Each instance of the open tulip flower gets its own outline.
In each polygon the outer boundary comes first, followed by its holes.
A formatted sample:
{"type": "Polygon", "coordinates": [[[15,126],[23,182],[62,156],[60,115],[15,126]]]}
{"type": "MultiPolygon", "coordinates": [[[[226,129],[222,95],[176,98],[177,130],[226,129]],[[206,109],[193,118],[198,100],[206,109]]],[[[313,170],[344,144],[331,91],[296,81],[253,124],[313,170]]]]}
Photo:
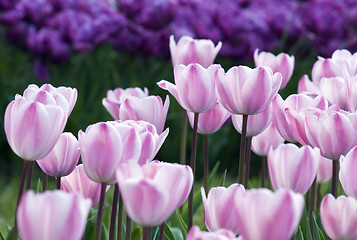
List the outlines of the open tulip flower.
{"type": "Polygon", "coordinates": [[[327,194],[324,198],[321,203],[320,210],[321,221],[324,229],[327,235],[333,240],[339,240],[346,239],[350,240],[357,239],[357,200],[352,197],[339,196],[336,200],[331,194],[327,194]]]}
{"type": "Polygon", "coordinates": [[[280,189],[275,192],[274,193],[267,189],[252,189],[244,192],[237,197],[236,204],[238,215],[238,223],[242,239],[249,240],[286,240],[291,238],[295,231],[299,223],[302,216],[304,205],[304,199],[302,195],[286,189],[280,189]]]}
{"type": "Polygon", "coordinates": [[[120,107],[122,103],[127,97],[132,96],[140,98],[148,97],[149,93],[147,88],[141,89],[137,87],[133,88],[128,88],[124,89],[120,88],[117,88],[113,90],[108,90],[107,93],[107,97],[102,99],[102,103],[103,105],[115,120],[119,120],[119,113],[120,107]]]}
{"type": "Polygon", "coordinates": [[[77,164],[80,156],[79,144],[76,138],[72,133],[66,132],[67,133],[62,133],[59,139],[54,147],[50,153],[43,158],[37,161],[38,164],[42,170],[42,171],[51,176],[56,177],[60,177],[65,176],[69,174],[73,171],[77,164]]]}
{"type": "Polygon", "coordinates": [[[222,44],[223,43],[219,42],[216,47],[211,40],[207,39],[194,39],[188,36],[182,36],[176,44],[173,34],[170,37],[170,50],[172,61],[173,67],[179,64],[188,65],[192,63],[197,63],[201,65],[207,69],[213,63],[216,56],[221,48],[222,44]]]}
{"type": "Polygon", "coordinates": [[[163,131],[170,102],[169,96],[166,96],[164,105],[162,99],[158,96],[149,96],[141,98],[132,96],[126,98],[122,103],[120,107],[119,114],[119,118],[121,121],[130,120],[135,120],[135,121],[139,120],[146,121],[154,125],[155,125],[157,131],[160,135],[163,131]]]}
{"type": "Polygon", "coordinates": [[[239,184],[233,184],[227,188],[222,187],[212,188],[210,190],[207,197],[203,188],[201,188],[201,192],[203,204],[205,212],[205,221],[207,229],[212,232],[216,231],[220,229],[227,229],[231,231],[237,235],[239,234],[239,226],[237,220],[237,212],[231,209],[235,206],[235,201],[239,201],[238,195],[245,191],[244,186],[239,184]]]}
{"type": "Polygon", "coordinates": [[[318,148],[314,148],[314,149],[309,146],[303,146],[300,148],[293,144],[281,144],[275,149],[270,149],[268,155],[268,164],[271,182],[274,189],[276,190],[280,188],[287,188],[299,193],[305,194],[309,189],[313,182],[316,176],[319,158],[320,158],[320,152],[318,148]]]}
{"type": "Polygon", "coordinates": [[[192,169],[188,166],[155,161],[141,166],[137,163],[119,164],[116,176],[122,198],[128,215],[136,222],[144,226],[156,226],[162,223],[179,207],[184,203],[191,190],[193,182],[193,176],[192,169]]]}
{"type": "Polygon", "coordinates": [[[355,198],[357,198],[357,188],[356,181],[357,161],[356,163],[357,155],[357,147],[354,147],[353,149],[349,151],[345,157],[343,156],[340,157],[340,167],[339,178],[342,186],[347,196],[351,196],[355,198]]]}
{"type": "Polygon", "coordinates": [[[280,72],[282,76],[282,83],[279,89],[283,89],[291,78],[294,68],[295,60],[294,56],[289,56],[289,55],[285,53],[281,53],[276,56],[273,54],[269,52],[262,52],[258,53],[259,51],[257,48],[254,53],[254,59],[255,65],[256,67],[261,66],[267,66],[271,68],[273,72],[273,73],[280,72]]]}
{"type": "Polygon", "coordinates": [[[220,65],[210,65],[207,69],[203,67],[199,64],[194,63],[186,66],[182,64],[174,66],[174,73],[175,85],[167,81],[163,80],[157,83],[159,87],[170,92],[184,109],[191,112],[199,113],[207,111],[212,108],[215,104],[217,100],[215,89],[215,82],[214,77],[216,70],[220,68],[220,65]]]}
{"type": "Polygon", "coordinates": [[[89,211],[91,207],[91,199],[85,199],[78,195],[57,190],[55,191],[48,191],[38,194],[34,194],[33,191],[27,191],[21,199],[17,212],[17,217],[21,238],[24,240],[64,240],[79,240],[83,237],[89,211]]]}
{"type": "Polygon", "coordinates": [[[193,226],[188,232],[186,240],[233,240],[237,239],[235,234],[232,232],[226,229],[220,229],[214,232],[209,232],[201,231],[199,227],[197,226],[193,226]]]}
{"type": "Polygon", "coordinates": [[[236,67],[232,67],[226,74],[222,68],[218,69],[215,75],[218,93],[220,102],[227,110],[233,114],[247,115],[251,115],[259,113],[265,110],[265,109],[271,102],[277,93],[281,85],[282,77],[280,73],[273,74],[272,70],[268,67],[259,67],[252,69],[245,66],[240,66],[236,67]]]}

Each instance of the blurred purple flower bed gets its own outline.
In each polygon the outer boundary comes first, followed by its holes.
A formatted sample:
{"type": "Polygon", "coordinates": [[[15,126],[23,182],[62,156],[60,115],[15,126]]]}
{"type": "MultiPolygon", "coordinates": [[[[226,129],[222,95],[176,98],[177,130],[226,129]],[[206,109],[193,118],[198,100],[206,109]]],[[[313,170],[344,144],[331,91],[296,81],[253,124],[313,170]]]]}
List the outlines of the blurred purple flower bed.
{"type": "MultiPolygon", "coordinates": [[[[125,51],[136,54],[169,58],[168,44],[170,35],[174,35],[176,39],[185,34],[197,39],[206,38],[210,39],[216,43],[220,40],[223,44],[219,56],[250,59],[256,48],[267,51],[273,51],[279,48],[290,49],[296,45],[308,42],[317,52],[321,56],[330,56],[336,48],[346,48],[353,52],[357,51],[357,0],[312,0],[308,1],[290,0],[135,0],[0,0],[0,20],[10,41],[34,55],[41,62],[62,62],[68,60],[74,51],[89,51],[101,44],[111,44],[119,51],[125,51]]],[[[42,65],[38,65],[40,72],[42,65]]]]}

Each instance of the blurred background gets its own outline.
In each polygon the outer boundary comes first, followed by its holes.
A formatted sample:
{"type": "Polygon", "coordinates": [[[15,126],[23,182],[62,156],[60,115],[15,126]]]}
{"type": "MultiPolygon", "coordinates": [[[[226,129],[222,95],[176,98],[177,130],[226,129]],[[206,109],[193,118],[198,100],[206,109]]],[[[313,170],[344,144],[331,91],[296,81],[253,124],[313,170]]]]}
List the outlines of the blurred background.
{"type": "MultiPolygon", "coordinates": [[[[17,93],[21,94],[30,83],[41,85],[47,82],[57,87],[61,85],[78,88],[78,100],[67,124],[66,131],[70,131],[77,136],[78,131],[96,122],[111,120],[110,116],[102,105],[102,100],[110,88],[147,87],[150,94],[164,96],[168,93],[158,88],[155,83],[163,79],[174,81],[169,49],[169,37],[174,34],[176,41],[185,34],[198,39],[211,39],[215,44],[222,41],[222,48],[215,62],[221,64],[226,71],[232,66],[244,64],[254,68],[253,53],[255,49],[276,53],[285,52],[296,57],[294,75],[285,89],[280,93],[284,98],[296,91],[298,81],[303,74],[310,74],[313,63],[317,60],[317,56],[330,57],[335,49],[345,48],[354,53],[357,49],[357,0],[156,0],[0,0],[0,125],[3,126],[5,108],[17,93]]],[[[229,173],[236,175],[239,144],[239,135],[231,124],[227,124],[210,139],[211,146],[210,159],[212,167],[219,160],[219,172],[229,167],[229,173]]],[[[179,162],[179,151],[182,110],[172,96],[166,126],[170,128],[170,133],[157,158],[162,161],[179,162]]],[[[0,127],[0,189],[4,189],[5,184],[20,175],[23,162],[11,150],[7,142],[3,127],[0,127]]],[[[203,142],[199,137],[197,165],[201,167],[203,142]]],[[[253,169],[259,169],[260,163],[253,160],[253,169]]],[[[187,146],[188,157],[190,148],[190,131],[187,146]]],[[[202,171],[197,169],[198,178],[202,176],[202,171]]]]}

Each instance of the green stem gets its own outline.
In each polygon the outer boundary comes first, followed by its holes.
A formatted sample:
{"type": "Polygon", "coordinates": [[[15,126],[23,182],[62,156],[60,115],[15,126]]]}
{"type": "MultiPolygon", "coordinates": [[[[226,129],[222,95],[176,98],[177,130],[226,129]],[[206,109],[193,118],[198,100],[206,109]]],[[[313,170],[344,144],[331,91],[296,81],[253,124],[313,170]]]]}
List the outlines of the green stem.
{"type": "Polygon", "coordinates": [[[132,229],[131,222],[132,222],[130,217],[127,215],[126,220],[126,240],[131,240],[131,227],[132,229]]]}
{"type": "Polygon", "coordinates": [[[262,157],[261,175],[261,187],[264,188],[265,188],[266,171],[267,159],[266,155],[265,157],[262,157]]]}
{"type": "Polygon", "coordinates": [[[105,196],[106,184],[104,183],[101,184],[101,189],[99,205],[98,208],[97,219],[95,231],[95,240],[99,240],[100,239],[102,224],[103,215],[104,205],[105,196]]]}
{"type": "Polygon", "coordinates": [[[246,154],[245,169],[244,180],[244,184],[243,184],[245,188],[248,188],[249,176],[250,168],[251,152],[251,147],[252,137],[247,137],[247,141],[246,154]]]}
{"type": "Polygon", "coordinates": [[[42,188],[43,192],[47,190],[48,179],[48,175],[44,172],[43,173],[43,179],[42,177],[43,181],[42,179],[43,183],[42,188]]]}
{"type": "Polygon", "coordinates": [[[123,201],[120,193],[119,196],[119,204],[118,208],[119,206],[118,217],[118,227],[117,240],[122,240],[123,238],[123,226],[122,228],[123,222],[123,201]]]}
{"type": "Polygon", "coordinates": [[[30,161],[29,164],[29,168],[27,177],[26,190],[32,189],[31,188],[32,178],[34,166],[34,161],[30,161]]]}
{"type": "Polygon", "coordinates": [[[208,184],[209,174],[209,140],[208,135],[204,135],[204,187],[206,195],[207,196],[209,188],[208,184]]]}
{"type": "Polygon", "coordinates": [[[243,177],[244,171],[245,160],[246,146],[246,135],[247,127],[248,115],[243,115],[242,128],[241,140],[240,147],[239,165],[238,182],[239,183],[243,184],[244,176],[243,177]]]}
{"type": "Polygon", "coordinates": [[[148,227],[143,226],[143,232],[142,239],[145,240],[150,240],[151,230],[151,229],[152,228],[148,227]]]}
{"type": "Polygon", "coordinates": [[[61,176],[57,177],[57,189],[61,189],[61,177],[59,177],[61,176]]]}
{"type": "Polygon", "coordinates": [[[186,149],[187,131],[187,111],[184,110],[182,114],[182,118],[181,133],[180,153],[180,164],[185,165],[186,163],[186,149]]]}
{"type": "Polygon", "coordinates": [[[319,211],[320,207],[321,197],[321,183],[317,183],[317,187],[316,200],[316,206],[315,208],[316,212],[316,216],[318,216],[319,211]]]}
{"type": "Polygon", "coordinates": [[[309,225],[310,227],[311,235],[314,236],[313,230],[314,224],[313,226],[313,221],[312,216],[315,211],[315,201],[316,183],[316,176],[315,178],[312,185],[310,189],[309,203],[308,208],[309,206],[308,211],[309,225]]]}
{"type": "MultiPolygon", "coordinates": [[[[193,179],[195,175],[196,156],[197,148],[197,131],[198,123],[199,113],[194,113],[194,125],[192,134],[192,138],[191,157],[191,161],[190,165],[192,169],[193,173],[193,179]]],[[[189,193],[188,206],[188,229],[190,229],[192,227],[193,223],[193,198],[194,180],[193,182],[190,194],[189,193]]]]}
{"type": "Polygon", "coordinates": [[[332,178],[331,193],[335,198],[337,197],[337,193],[338,177],[339,164],[338,160],[333,160],[333,169],[332,178]]]}
{"type": "Polygon", "coordinates": [[[117,210],[118,206],[118,198],[119,190],[117,182],[114,187],[114,192],[113,197],[112,208],[110,224],[109,236],[109,240],[114,240],[115,237],[116,227],[117,210]]]}

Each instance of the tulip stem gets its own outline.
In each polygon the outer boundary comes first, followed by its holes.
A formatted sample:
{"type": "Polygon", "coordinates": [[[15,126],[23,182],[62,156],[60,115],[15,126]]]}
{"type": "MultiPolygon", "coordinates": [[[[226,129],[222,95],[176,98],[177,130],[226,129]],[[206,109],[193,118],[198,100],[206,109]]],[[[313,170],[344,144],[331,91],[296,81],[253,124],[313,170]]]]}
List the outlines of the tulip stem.
{"type": "Polygon", "coordinates": [[[48,175],[44,172],[43,173],[43,177],[42,180],[43,178],[42,182],[43,180],[42,190],[43,192],[47,190],[48,179],[48,175]]]}
{"type": "Polygon", "coordinates": [[[245,170],[244,178],[244,182],[243,184],[245,188],[248,188],[249,177],[250,169],[251,152],[251,149],[252,137],[247,137],[247,142],[246,153],[245,170]]]}
{"type": "Polygon", "coordinates": [[[180,152],[180,163],[183,165],[187,164],[186,163],[186,149],[187,131],[187,111],[184,110],[182,116],[181,134],[180,152]]]}
{"type": "Polygon", "coordinates": [[[17,226],[17,217],[16,219],[17,208],[21,199],[22,196],[25,183],[26,175],[28,171],[29,165],[30,162],[26,161],[24,161],[21,177],[19,186],[18,195],[17,203],[16,205],[15,218],[13,230],[13,240],[17,240],[18,231],[17,226]]]}
{"type": "Polygon", "coordinates": [[[206,195],[207,196],[209,188],[208,184],[209,174],[209,141],[208,136],[206,133],[204,136],[204,187],[206,195]]]}
{"type": "Polygon", "coordinates": [[[118,215],[118,227],[117,240],[122,240],[123,238],[123,225],[122,227],[123,223],[123,201],[121,196],[119,193],[119,204],[118,208],[119,206],[118,215]]]}
{"type": "Polygon", "coordinates": [[[131,240],[131,227],[132,229],[131,225],[131,221],[132,222],[130,217],[127,215],[126,220],[126,240],[131,240]]]}
{"type": "Polygon", "coordinates": [[[114,189],[113,200],[112,204],[112,208],[110,224],[109,236],[109,240],[114,240],[116,231],[116,220],[117,216],[118,200],[118,195],[119,191],[118,184],[115,184],[114,189]]]}
{"type": "Polygon", "coordinates": [[[265,183],[266,173],[267,157],[262,157],[261,175],[261,187],[264,188],[265,188],[265,183]]]}
{"type": "Polygon", "coordinates": [[[95,232],[95,240],[99,240],[100,239],[102,224],[103,214],[104,204],[105,196],[106,184],[104,183],[101,184],[101,188],[100,199],[98,209],[97,218],[95,232]]]}
{"type": "Polygon", "coordinates": [[[151,230],[151,229],[152,228],[148,227],[143,226],[143,232],[142,239],[145,240],[150,240],[151,230]]]}
{"type": "Polygon", "coordinates": [[[313,229],[313,221],[312,216],[315,210],[314,208],[315,206],[315,202],[316,185],[316,176],[315,178],[310,189],[309,201],[308,210],[309,225],[310,227],[311,235],[314,236],[313,229]]]}
{"type": "Polygon", "coordinates": [[[61,178],[59,175],[57,178],[57,189],[61,189],[61,178]]]}
{"type": "Polygon", "coordinates": [[[163,240],[164,234],[164,232],[165,222],[161,224],[159,230],[159,236],[158,240],[163,240]]]}
{"type": "Polygon", "coordinates": [[[336,199],[337,195],[337,190],[338,178],[338,174],[339,164],[338,160],[331,160],[333,161],[332,178],[331,193],[336,199]]]}
{"type": "MultiPolygon", "coordinates": [[[[198,123],[199,113],[194,113],[194,125],[192,135],[192,141],[191,154],[191,158],[190,167],[192,168],[193,174],[193,179],[194,179],[195,173],[196,158],[197,146],[197,131],[198,123]]],[[[188,204],[188,229],[190,229],[192,227],[193,223],[193,197],[194,181],[193,182],[192,187],[189,195],[188,204]]]]}
{"type": "Polygon", "coordinates": [[[29,168],[27,177],[26,190],[32,189],[31,188],[32,178],[34,166],[34,161],[30,161],[29,164],[29,168]]]}
{"type": "Polygon", "coordinates": [[[321,199],[321,183],[317,183],[317,187],[316,200],[316,208],[315,206],[316,213],[315,215],[317,216],[319,211],[321,199]]]}
{"type": "Polygon", "coordinates": [[[242,128],[241,140],[240,147],[239,166],[238,179],[238,183],[243,184],[243,183],[244,175],[243,177],[244,171],[245,160],[246,148],[246,135],[247,127],[248,115],[243,115],[242,128]]]}

